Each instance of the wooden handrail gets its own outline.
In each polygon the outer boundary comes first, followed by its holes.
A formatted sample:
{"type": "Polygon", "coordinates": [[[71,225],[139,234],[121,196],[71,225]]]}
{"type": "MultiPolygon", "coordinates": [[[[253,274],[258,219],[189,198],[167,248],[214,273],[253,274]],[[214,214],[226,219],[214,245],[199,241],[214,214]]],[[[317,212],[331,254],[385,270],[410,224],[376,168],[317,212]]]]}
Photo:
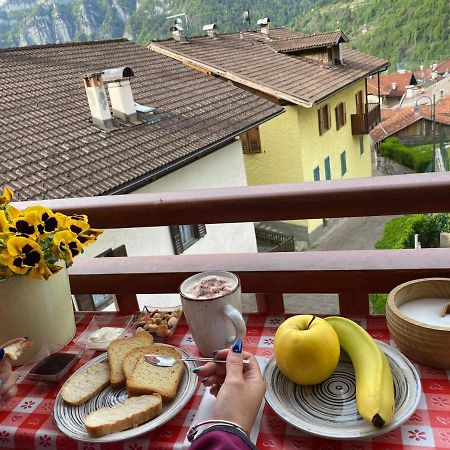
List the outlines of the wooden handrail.
{"type": "Polygon", "coordinates": [[[353,217],[430,212],[443,212],[450,209],[450,171],[441,173],[419,174],[301,183],[210,189],[163,193],[136,194],[26,202],[19,203],[21,208],[31,204],[44,204],[56,211],[67,213],[83,213],[89,216],[91,224],[99,228],[114,228],[177,225],[181,221],[185,224],[208,223],[224,223],[332,217],[353,217]]]}

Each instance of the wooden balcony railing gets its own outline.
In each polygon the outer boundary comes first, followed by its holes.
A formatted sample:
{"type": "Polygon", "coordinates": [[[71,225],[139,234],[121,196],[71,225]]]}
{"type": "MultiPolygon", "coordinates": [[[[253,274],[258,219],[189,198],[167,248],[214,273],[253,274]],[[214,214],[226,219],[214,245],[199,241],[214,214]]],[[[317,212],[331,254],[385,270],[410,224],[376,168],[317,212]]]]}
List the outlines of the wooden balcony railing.
{"type": "MultiPolygon", "coordinates": [[[[276,313],[283,309],[282,293],[339,293],[340,314],[351,316],[367,314],[369,310],[368,293],[388,293],[394,286],[409,280],[425,277],[450,277],[450,249],[439,249],[315,252],[148,256],[116,258],[79,258],[69,270],[72,293],[116,293],[121,312],[137,311],[136,293],[177,293],[179,284],[193,273],[214,269],[236,272],[241,279],[243,292],[257,293],[258,309],[276,313]]],[[[224,223],[330,217],[352,217],[431,212],[447,212],[450,208],[450,172],[406,175],[296,184],[228,188],[164,193],[140,194],[40,201],[55,210],[67,213],[87,213],[92,225],[101,228],[146,227],[187,223],[224,223]]],[[[22,202],[20,208],[38,202],[22,202]]]]}
{"type": "Polygon", "coordinates": [[[365,103],[365,112],[361,114],[351,114],[351,120],[352,134],[355,135],[369,134],[369,133],[380,120],[381,116],[381,111],[379,103],[365,103]]]}

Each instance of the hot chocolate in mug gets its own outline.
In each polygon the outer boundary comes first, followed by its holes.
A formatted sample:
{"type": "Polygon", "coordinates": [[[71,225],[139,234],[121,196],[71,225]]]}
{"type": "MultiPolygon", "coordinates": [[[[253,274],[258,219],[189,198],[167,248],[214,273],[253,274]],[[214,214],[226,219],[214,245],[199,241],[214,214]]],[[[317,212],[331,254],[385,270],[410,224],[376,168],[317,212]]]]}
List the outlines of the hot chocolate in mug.
{"type": "Polygon", "coordinates": [[[239,278],[235,274],[228,272],[214,271],[196,274],[185,280],[180,287],[180,294],[184,315],[199,352],[204,356],[213,356],[213,351],[230,347],[235,339],[244,337],[246,332],[246,325],[241,312],[241,287],[239,278]]]}

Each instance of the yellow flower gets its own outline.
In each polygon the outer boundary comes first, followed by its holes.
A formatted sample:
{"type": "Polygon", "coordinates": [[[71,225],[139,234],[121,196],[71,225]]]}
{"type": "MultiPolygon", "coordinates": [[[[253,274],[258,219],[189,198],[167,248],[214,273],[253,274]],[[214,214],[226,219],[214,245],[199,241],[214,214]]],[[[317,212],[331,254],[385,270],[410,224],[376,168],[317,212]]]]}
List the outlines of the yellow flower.
{"type": "Polygon", "coordinates": [[[10,189],[7,187],[6,186],[3,190],[2,194],[0,197],[0,206],[7,205],[12,200],[14,192],[10,189]]]}
{"type": "Polygon", "coordinates": [[[99,235],[103,233],[103,230],[99,229],[90,229],[85,232],[80,233],[77,238],[83,247],[84,248],[88,246],[90,244],[96,241],[99,235]]]}
{"type": "Polygon", "coordinates": [[[53,240],[55,247],[57,250],[57,257],[64,259],[69,266],[72,262],[72,258],[83,252],[83,248],[81,244],[78,240],[76,234],[70,231],[60,231],[55,234],[53,240]]]}
{"type": "Polygon", "coordinates": [[[27,210],[18,216],[13,218],[12,223],[8,226],[8,231],[17,235],[27,237],[31,237],[35,236],[38,232],[38,226],[41,222],[38,212],[35,210],[27,210]]]}
{"type": "Polygon", "coordinates": [[[77,235],[88,230],[89,230],[89,225],[87,221],[87,216],[77,216],[73,215],[68,217],[65,223],[65,227],[77,235]]]}
{"type": "Polygon", "coordinates": [[[30,278],[47,278],[51,274],[46,266],[41,248],[34,240],[24,237],[18,236],[14,236],[7,240],[6,249],[0,256],[0,264],[1,264],[7,267],[13,272],[20,275],[29,272],[30,278]]]}
{"type": "Polygon", "coordinates": [[[41,237],[45,237],[49,234],[57,230],[61,226],[58,220],[59,216],[52,211],[48,208],[40,206],[34,206],[27,208],[24,212],[25,216],[32,215],[36,218],[36,230],[37,234],[41,237]]]}

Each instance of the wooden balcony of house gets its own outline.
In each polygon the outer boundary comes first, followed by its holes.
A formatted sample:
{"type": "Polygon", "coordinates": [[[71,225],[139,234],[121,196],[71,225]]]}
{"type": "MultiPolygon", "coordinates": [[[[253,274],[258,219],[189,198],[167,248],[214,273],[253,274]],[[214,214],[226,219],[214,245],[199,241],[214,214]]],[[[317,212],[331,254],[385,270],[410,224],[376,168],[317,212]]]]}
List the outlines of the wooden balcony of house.
{"type": "Polygon", "coordinates": [[[352,134],[355,135],[369,134],[369,133],[376,125],[380,121],[381,117],[381,111],[379,103],[365,103],[365,112],[358,114],[351,114],[351,120],[352,134]]]}
{"type": "MultiPolygon", "coordinates": [[[[284,312],[282,293],[339,293],[340,314],[355,317],[369,314],[368,294],[373,293],[386,293],[399,284],[409,280],[427,277],[450,277],[450,248],[427,249],[327,251],[230,254],[145,256],[106,258],[80,258],[69,270],[71,287],[74,294],[93,293],[116,293],[121,313],[128,313],[139,309],[135,294],[176,293],[181,282],[194,273],[210,270],[223,270],[235,272],[240,278],[243,292],[257,294],[258,310],[273,313],[284,312]]],[[[295,184],[240,187],[165,193],[138,194],[41,201],[52,209],[66,213],[87,213],[92,225],[99,228],[148,227],[188,223],[227,223],[331,217],[355,217],[449,211],[450,173],[444,172],[295,184]]]]}

